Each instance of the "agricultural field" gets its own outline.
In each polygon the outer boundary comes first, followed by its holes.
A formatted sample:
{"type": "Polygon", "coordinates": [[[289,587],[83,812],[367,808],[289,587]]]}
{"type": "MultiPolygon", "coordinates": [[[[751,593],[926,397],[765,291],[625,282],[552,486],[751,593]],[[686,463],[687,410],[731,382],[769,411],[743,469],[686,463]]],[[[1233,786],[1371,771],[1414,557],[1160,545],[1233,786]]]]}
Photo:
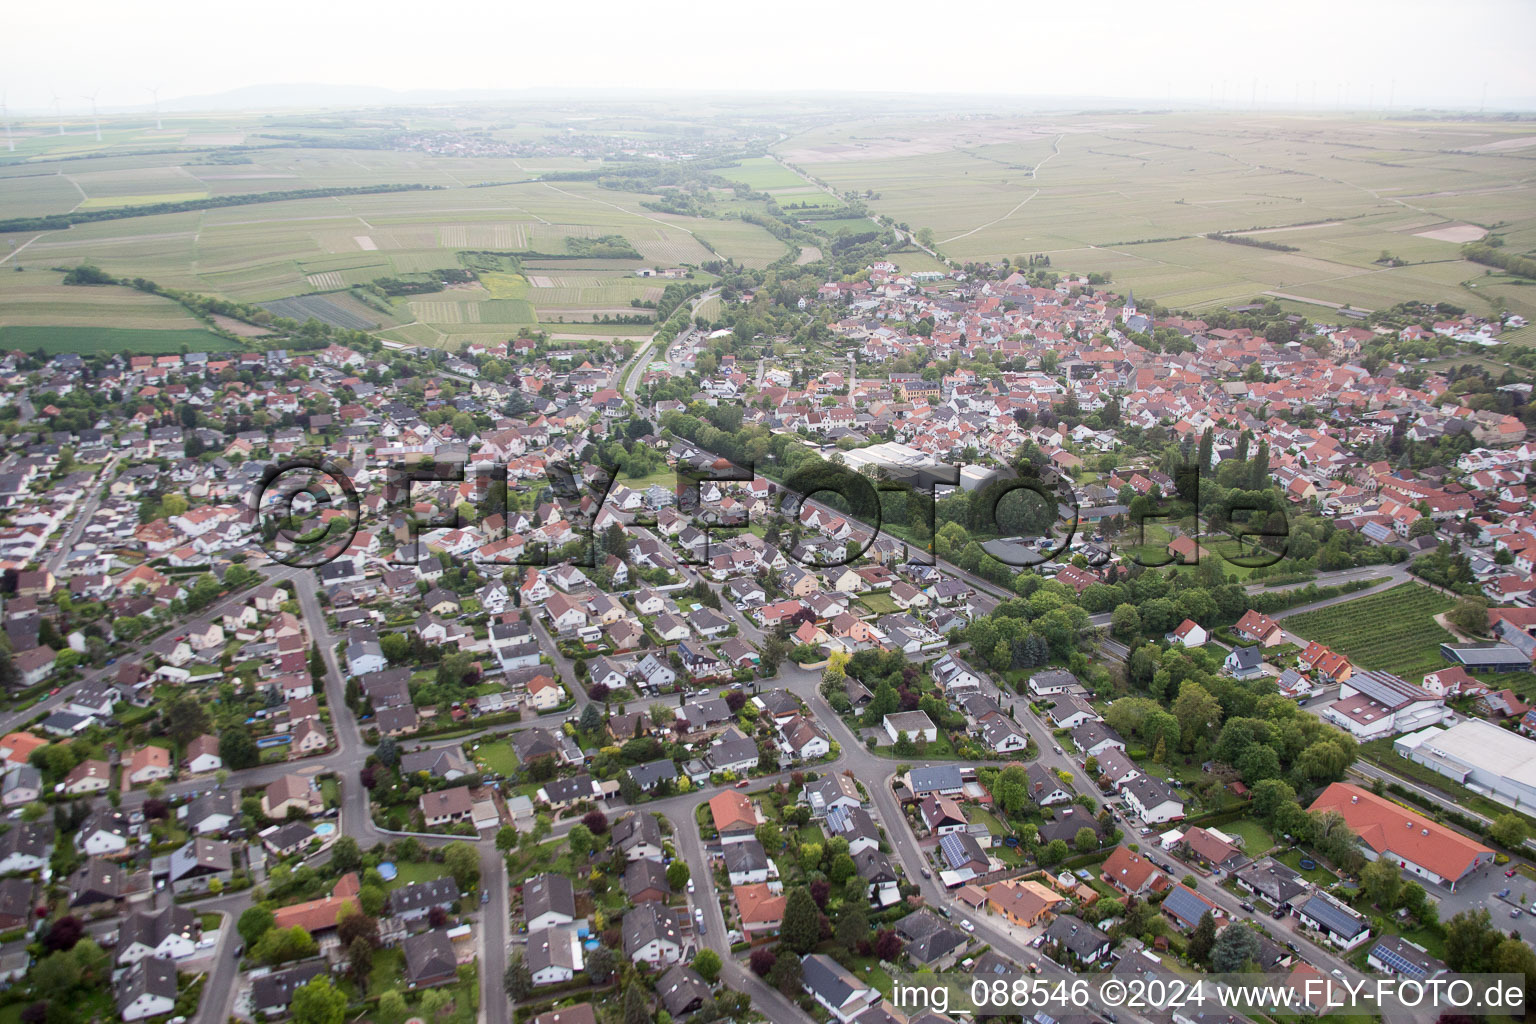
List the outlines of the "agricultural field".
{"type": "Polygon", "coordinates": [[[797,135],[778,146],[777,155],[839,189],[874,190],[871,208],[917,227],[932,227],[940,250],[956,260],[1044,253],[1065,269],[1102,272],[1167,306],[1209,308],[1275,291],[1290,296],[1314,317],[1331,303],[1373,309],[1409,298],[1448,301],[1484,314],[1495,296],[1529,318],[1536,312],[1536,296],[1516,287],[1473,288],[1485,269],[1460,260],[1459,241],[1495,225],[1512,247],[1536,248],[1536,193],[1516,152],[1492,147],[1530,129],[1477,122],[1169,114],[1097,118],[1005,118],[959,127],[936,118],[832,123],[797,135]],[[1237,245],[1204,237],[1214,232],[1238,233],[1295,248],[1293,252],[1237,245]],[[1406,264],[1392,269],[1376,262],[1385,250],[1406,264]]]}
{"type": "Polygon", "coordinates": [[[739,166],[722,168],[716,172],[721,177],[744,184],[756,191],[770,191],[801,188],[809,184],[804,178],[769,157],[741,160],[739,166]]]}
{"type": "Polygon", "coordinates": [[[51,354],[64,353],[88,354],[95,353],[165,354],[186,351],[218,352],[239,349],[237,344],[206,330],[161,330],[94,327],[4,326],[0,329],[0,348],[32,352],[40,349],[51,354]]]}
{"type": "MultiPolygon", "coordinates": [[[[1101,273],[1161,304],[1201,310],[1269,295],[1289,311],[1318,316],[1344,306],[1370,310],[1408,299],[1451,302],[1482,314],[1501,304],[1536,321],[1536,289],[1460,259],[1459,244],[1493,228],[1517,252],[1536,248],[1536,197],[1521,146],[1531,131],[1521,123],[1233,114],[998,115],[968,120],[918,113],[878,118],[835,114],[787,126],[774,155],[748,158],[714,173],[773,197],[787,211],[836,213],[841,202],[811,179],[865,196],[871,210],[933,233],[942,253],[959,260],[1046,252],[1064,270],[1101,273]],[[1209,237],[1219,231],[1286,248],[1243,246],[1209,237]],[[1379,263],[1384,251],[1403,265],[1379,263]]],[[[620,282],[638,266],[698,266],[723,257],[761,268],[784,256],[788,248],[764,229],[737,219],[658,212],[655,194],[604,188],[596,180],[537,180],[541,173],[597,170],[598,159],[556,154],[522,158],[438,156],[414,150],[324,147],[354,130],[344,119],[322,126],[303,116],[233,115],[168,117],[163,132],[144,124],[104,124],[100,142],[82,118],[66,118],[65,135],[47,121],[18,124],[16,153],[0,153],[0,217],[21,217],[292,189],[418,184],[434,190],[295,200],[103,221],[0,238],[0,261],[33,272],[90,261],[112,274],[147,277],[169,287],[257,303],[320,303],[332,323],[366,324],[394,339],[450,346],[512,324],[562,325],[630,311],[647,286],[620,282]],[[440,296],[441,307],[371,309],[335,298],[376,278],[456,267],[469,250],[525,254],[523,273],[580,282],[492,285],[480,297],[440,296]],[[638,254],[625,260],[580,257],[578,243],[611,234],[638,254]],[[305,133],[311,145],[272,145],[291,132],[305,133]]],[[[486,117],[481,128],[502,140],[544,140],[553,121],[486,117]]],[[[0,324],[33,325],[39,304],[12,306],[9,285],[0,288],[0,324]]],[[[661,140],[665,132],[601,117],[591,130],[661,140]]],[[[764,203],[710,189],[716,214],[762,210],[764,203]]],[[[866,217],[815,220],[818,230],[875,231],[866,217]]],[[[902,270],[936,270],[943,264],[917,252],[899,255],[902,270]]],[[[61,303],[54,324],[80,327],[91,315],[61,303]]],[[[1533,329],[1506,336],[1508,345],[1536,341],[1533,329]]],[[[450,124],[424,112],[415,127],[450,124]]]]}
{"type": "Polygon", "coordinates": [[[1446,667],[1437,645],[1456,640],[1448,631],[1433,621],[1433,617],[1454,607],[1454,600],[1417,583],[1404,583],[1386,591],[1286,618],[1283,623],[1286,629],[1305,640],[1318,642],[1348,656],[1357,668],[1386,670],[1415,683],[1425,674],[1446,667]]]}

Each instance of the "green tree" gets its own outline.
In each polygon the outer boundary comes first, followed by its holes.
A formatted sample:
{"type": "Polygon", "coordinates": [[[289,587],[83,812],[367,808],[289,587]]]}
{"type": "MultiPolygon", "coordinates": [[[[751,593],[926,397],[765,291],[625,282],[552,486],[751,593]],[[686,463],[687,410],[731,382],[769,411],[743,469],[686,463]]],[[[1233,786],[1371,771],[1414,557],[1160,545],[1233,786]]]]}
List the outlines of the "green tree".
{"type": "Polygon", "coordinates": [[[478,854],[474,847],[463,841],[455,841],[444,848],[444,863],[454,878],[461,891],[466,891],[478,883],[480,874],[478,854]]]}
{"type": "Polygon", "coordinates": [[[691,872],[687,863],[678,857],[667,867],[666,876],[668,884],[673,891],[681,891],[686,885],[690,877],[691,872]]]}
{"type": "Polygon", "coordinates": [[[1528,829],[1523,819],[1514,813],[1508,813],[1497,816],[1493,821],[1489,833],[1494,840],[1511,849],[1520,849],[1528,837],[1528,829]]]}
{"type": "Polygon", "coordinates": [[[1214,735],[1221,721],[1221,705],[1206,688],[1193,681],[1184,681],[1172,706],[1172,713],[1178,721],[1183,745],[1186,750],[1191,750],[1202,736],[1214,735]]]}
{"type": "Polygon", "coordinates": [[[515,826],[508,824],[500,827],[496,833],[495,846],[501,852],[508,852],[516,847],[518,840],[518,832],[515,826]]]}
{"type": "Polygon", "coordinates": [[[251,953],[254,958],[270,966],[313,956],[318,949],[314,938],[303,927],[296,926],[289,928],[271,928],[262,935],[251,953]]]}
{"type": "Polygon", "coordinates": [[[381,1019],[389,1024],[397,1024],[404,1019],[408,1011],[407,1005],[404,998],[398,990],[390,989],[381,994],[378,1005],[378,1015],[381,1019]]]}
{"type": "Polygon", "coordinates": [[[271,911],[261,906],[251,906],[241,913],[236,926],[237,930],[248,950],[252,950],[265,933],[273,927],[275,918],[271,911]]]}
{"type": "Polygon", "coordinates": [[[352,836],[343,834],[337,838],[332,847],[330,865],[339,872],[344,873],[358,870],[362,864],[361,852],[356,839],[352,836]]]}
{"type": "Polygon", "coordinates": [[[692,967],[704,980],[712,985],[718,979],[722,966],[721,957],[713,950],[705,947],[695,957],[692,963],[692,967]]]}
{"type": "Polygon", "coordinates": [[[260,752],[249,730],[243,726],[232,726],[221,731],[219,739],[219,755],[225,766],[232,770],[240,770],[254,767],[260,763],[260,752]]]}
{"type": "Polygon", "coordinates": [[[1250,963],[1256,963],[1261,951],[1259,936],[1252,928],[1240,923],[1233,923],[1224,929],[1211,946],[1210,957],[1211,970],[1220,973],[1233,973],[1241,971],[1250,963]]]}
{"type": "Polygon", "coordinates": [[[796,953],[810,953],[819,939],[819,912],[809,891],[803,884],[792,888],[788,895],[780,932],[782,942],[796,953]]]}
{"type": "Polygon", "coordinates": [[[1485,907],[1456,914],[1445,926],[1445,962],[1454,971],[1469,973],[1481,973],[1491,969],[1495,951],[1503,938],[1493,925],[1489,910],[1485,907]]]}
{"type": "Polygon", "coordinates": [[[801,988],[802,974],[802,966],[799,957],[780,954],[774,962],[768,976],[769,981],[784,995],[791,998],[798,996],[801,988]]]}
{"type": "Polygon", "coordinates": [[[164,711],[168,735],[180,746],[184,747],[193,740],[207,733],[210,727],[209,716],[203,704],[186,698],[177,698],[170,702],[164,711]]]}
{"type": "Polygon", "coordinates": [[[856,904],[845,906],[838,919],[834,933],[838,945],[844,949],[855,949],[860,942],[869,939],[869,924],[863,908],[856,904]]]}
{"type": "Polygon", "coordinates": [[[1210,911],[1206,911],[1192,932],[1188,941],[1187,952],[1191,960],[1202,965],[1210,966],[1210,959],[1216,937],[1216,927],[1214,918],[1210,911]]]}
{"type": "Polygon", "coordinates": [[[1089,826],[1083,826],[1075,832],[1074,845],[1077,852],[1084,854],[1089,853],[1098,848],[1099,840],[1097,832],[1089,826]]]}
{"type": "Polygon", "coordinates": [[[532,994],[534,986],[531,972],[521,952],[514,952],[511,956],[503,978],[504,990],[513,1001],[519,1001],[527,998],[532,994]]]}
{"type": "Polygon", "coordinates": [[[1365,897],[1385,912],[1395,910],[1402,886],[1402,880],[1396,863],[1388,858],[1380,858],[1365,865],[1360,874],[1361,889],[1365,897]]]}
{"type": "Polygon", "coordinates": [[[358,938],[353,940],[347,948],[348,968],[355,982],[361,985],[365,985],[373,964],[373,947],[365,938],[358,938]]]}
{"type": "Polygon", "coordinates": [[[579,823],[571,827],[567,837],[570,850],[573,857],[578,860],[583,860],[587,858],[594,845],[594,837],[590,829],[584,825],[579,823]]]}
{"type": "Polygon", "coordinates": [[[599,946],[587,953],[585,960],[585,970],[590,980],[597,985],[606,984],[613,975],[618,966],[616,957],[613,950],[605,946],[599,946]]]}
{"type": "Polygon", "coordinates": [[[291,1017],[295,1024],[343,1024],[348,997],[334,987],[328,976],[321,973],[293,992],[290,1008],[291,1017]]]}
{"type": "Polygon", "coordinates": [[[1139,636],[1141,632],[1141,615],[1134,606],[1128,603],[1122,603],[1113,610],[1111,617],[1111,635],[1122,642],[1128,642],[1139,636]]]}
{"type": "Polygon", "coordinates": [[[636,982],[631,981],[625,988],[622,1003],[622,1024],[651,1024],[652,1018],[649,1007],[649,1000],[641,986],[636,982]]]}
{"type": "Polygon", "coordinates": [[[364,914],[374,918],[382,914],[387,900],[387,894],[381,884],[365,883],[359,888],[358,899],[360,908],[364,914]]]}

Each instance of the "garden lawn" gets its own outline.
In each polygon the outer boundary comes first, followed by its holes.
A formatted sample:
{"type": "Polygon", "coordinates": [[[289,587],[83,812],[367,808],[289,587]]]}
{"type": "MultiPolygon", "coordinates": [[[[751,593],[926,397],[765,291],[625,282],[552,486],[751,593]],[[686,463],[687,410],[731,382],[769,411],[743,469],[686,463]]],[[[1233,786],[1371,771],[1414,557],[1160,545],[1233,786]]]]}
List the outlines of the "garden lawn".
{"type": "Polygon", "coordinates": [[[1251,819],[1241,819],[1218,827],[1220,831],[1233,836],[1241,836],[1244,841],[1244,853],[1251,858],[1257,858],[1276,844],[1272,834],[1257,822],[1251,819]]]}
{"type": "Polygon", "coordinates": [[[1337,882],[1339,878],[1318,861],[1318,867],[1304,871],[1299,864],[1303,856],[1311,856],[1315,860],[1315,856],[1304,854],[1300,848],[1293,848],[1276,855],[1276,859],[1300,873],[1306,879],[1316,885],[1325,887],[1330,886],[1337,882]]]}
{"type": "Polygon", "coordinates": [[[901,610],[887,592],[872,592],[861,595],[858,600],[873,613],[880,614],[895,614],[901,610]]]}
{"type": "Polygon", "coordinates": [[[491,771],[502,776],[509,777],[515,775],[518,769],[518,760],[515,752],[509,741],[495,741],[487,743],[482,743],[473,752],[475,759],[491,771]]]}
{"type": "Polygon", "coordinates": [[[389,882],[387,888],[392,889],[401,888],[409,884],[427,882],[446,876],[448,872],[445,865],[428,861],[424,862],[416,862],[394,861],[398,876],[389,882]]]}

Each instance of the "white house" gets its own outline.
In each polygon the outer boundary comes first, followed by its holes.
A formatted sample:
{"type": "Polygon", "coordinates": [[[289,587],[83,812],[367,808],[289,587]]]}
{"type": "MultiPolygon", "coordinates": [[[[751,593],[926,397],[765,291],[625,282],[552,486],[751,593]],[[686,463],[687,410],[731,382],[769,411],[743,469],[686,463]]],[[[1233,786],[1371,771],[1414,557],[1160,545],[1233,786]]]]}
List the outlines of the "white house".
{"type": "Polygon", "coordinates": [[[1164,638],[1171,642],[1176,642],[1188,647],[1199,647],[1206,643],[1209,638],[1208,632],[1192,620],[1186,619],[1164,638]]]}
{"type": "Polygon", "coordinates": [[[903,731],[910,740],[915,741],[920,738],[928,742],[935,742],[937,738],[937,728],[927,714],[922,711],[892,713],[884,717],[884,729],[894,743],[903,731]]]}
{"type": "Polygon", "coordinates": [[[1129,807],[1148,825],[1163,823],[1184,818],[1184,804],[1162,780],[1151,776],[1142,775],[1132,779],[1125,784],[1121,792],[1129,807]]]}

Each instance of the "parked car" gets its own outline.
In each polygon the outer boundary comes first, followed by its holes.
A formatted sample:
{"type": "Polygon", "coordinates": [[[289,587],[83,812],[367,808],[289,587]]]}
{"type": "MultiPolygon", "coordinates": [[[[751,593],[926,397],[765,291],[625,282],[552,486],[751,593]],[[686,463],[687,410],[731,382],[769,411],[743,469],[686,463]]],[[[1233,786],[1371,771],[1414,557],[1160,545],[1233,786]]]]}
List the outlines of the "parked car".
{"type": "Polygon", "coordinates": [[[687,893],[695,893],[695,884],[694,879],[690,878],[687,883],[687,893]]]}
{"type": "Polygon", "coordinates": [[[1254,905],[1245,901],[1239,904],[1242,910],[1246,912],[1253,913],[1256,909],[1254,905]]]}
{"type": "Polygon", "coordinates": [[[968,919],[963,919],[959,922],[961,927],[968,932],[975,932],[975,925],[968,919]]]}
{"type": "Polygon", "coordinates": [[[1517,872],[1518,868],[1511,868],[1505,872],[1505,878],[1512,878],[1517,872]]]}

